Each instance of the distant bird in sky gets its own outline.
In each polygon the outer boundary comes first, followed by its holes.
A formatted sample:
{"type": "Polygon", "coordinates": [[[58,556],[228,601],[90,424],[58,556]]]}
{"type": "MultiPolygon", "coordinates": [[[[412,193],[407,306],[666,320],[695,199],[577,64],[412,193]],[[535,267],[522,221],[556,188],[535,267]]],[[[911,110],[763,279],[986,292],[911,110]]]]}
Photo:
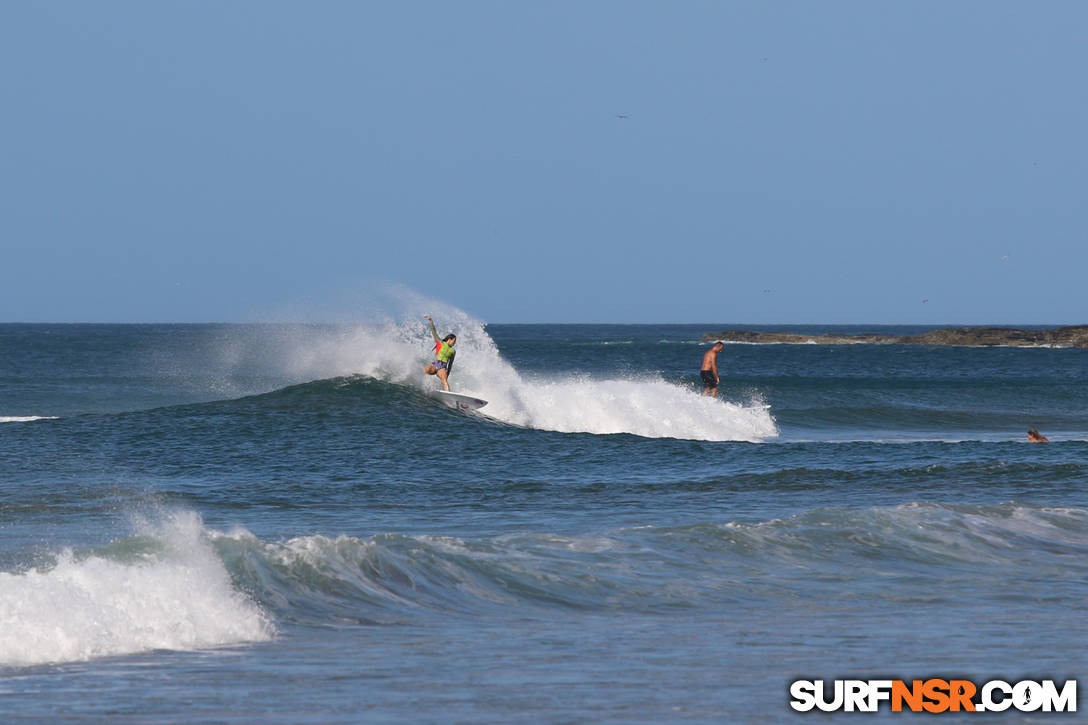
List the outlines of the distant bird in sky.
{"type": "Polygon", "coordinates": [[[929,299],[927,298],[926,298],[922,300],[922,303],[928,303],[929,299]]]}
{"type": "Polygon", "coordinates": [[[1004,255],[999,259],[1003,260],[1007,260],[1009,257],[1009,255],[1004,255]]]}
{"type": "Polygon", "coordinates": [[[615,114],[617,118],[622,119],[628,119],[630,115],[620,114],[615,114]]]}

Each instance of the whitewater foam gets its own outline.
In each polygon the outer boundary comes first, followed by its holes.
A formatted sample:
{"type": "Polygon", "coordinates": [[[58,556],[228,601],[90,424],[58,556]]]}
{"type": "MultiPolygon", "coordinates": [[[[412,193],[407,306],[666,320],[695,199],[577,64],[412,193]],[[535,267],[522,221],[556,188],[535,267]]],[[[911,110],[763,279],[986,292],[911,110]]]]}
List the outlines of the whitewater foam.
{"type": "Polygon", "coordinates": [[[548,378],[522,375],[502,357],[481,322],[467,321],[461,325],[471,332],[464,344],[459,333],[458,344],[465,362],[457,370],[457,388],[488,400],[490,404],[481,412],[504,422],[528,428],[570,433],[614,434],[625,433],[657,438],[675,438],[717,441],[735,440],[758,441],[777,436],[778,431],[766,405],[757,399],[742,405],[702,396],[692,389],[670,383],[655,375],[634,379],[604,379],[581,375],[548,378]]]}
{"type": "Polygon", "coordinates": [[[14,574],[0,572],[0,665],[17,666],[73,661],[161,649],[187,650],[266,640],[274,636],[274,627],[258,606],[233,587],[229,574],[210,546],[199,516],[192,513],[177,513],[156,524],[144,524],[141,535],[155,541],[155,547],[137,547],[139,551],[117,551],[117,544],[106,553],[79,556],[67,549],[57,554],[55,565],[14,574]]]}
{"type": "Polygon", "coordinates": [[[490,400],[486,413],[505,422],[537,429],[571,433],[615,434],[625,433],[654,438],[675,438],[714,441],[740,440],[757,441],[778,436],[774,421],[765,405],[756,400],[744,405],[704,397],[687,388],[669,383],[659,378],[639,379],[592,379],[585,376],[555,379],[534,379],[506,385],[492,383],[477,394],[490,400]]]}

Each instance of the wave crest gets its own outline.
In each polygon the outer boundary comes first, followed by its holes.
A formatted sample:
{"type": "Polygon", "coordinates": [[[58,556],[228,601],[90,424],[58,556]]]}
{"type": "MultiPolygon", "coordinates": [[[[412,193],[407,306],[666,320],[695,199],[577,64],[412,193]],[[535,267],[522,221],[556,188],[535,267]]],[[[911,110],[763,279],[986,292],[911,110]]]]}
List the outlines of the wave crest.
{"type": "MultiPolygon", "coordinates": [[[[1069,578],[1071,562],[1082,562],[1088,554],[1088,510],[1052,509],[1013,504],[970,507],[920,503],[877,509],[814,509],[792,517],[752,523],[738,521],[669,527],[649,526],[583,534],[525,533],[476,538],[424,535],[381,534],[365,539],[348,536],[300,536],[281,543],[262,542],[246,534],[225,535],[216,545],[233,552],[229,558],[246,563],[251,587],[282,616],[313,622],[397,623],[423,616],[529,614],[549,610],[675,612],[708,607],[760,607],[775,599],[820,596],[835,598],[866,596],[903,600],[970,597],[963,582],[972,581],[979,592],[989,585],[1011,597],[1007,582],[1051,574],[1056,582],[1069,578]]],[[[1086,576],[1087,566],[1074,564],[1086,576]]]]}
{"type": "Polygon", "coordinates": [[[81,660],[161,649],[188,650],[270,639],[276,632],[271,622],[250,598],[234,588],[229,573],[206,540],[200,518],[192,513],[173,514],[160,524],[149,525],[145,535],[85,556],[77,556],[70,550],[61,551],[53,565],[15,574],[0,573],[0,665],[20,666],[81,660]]]}

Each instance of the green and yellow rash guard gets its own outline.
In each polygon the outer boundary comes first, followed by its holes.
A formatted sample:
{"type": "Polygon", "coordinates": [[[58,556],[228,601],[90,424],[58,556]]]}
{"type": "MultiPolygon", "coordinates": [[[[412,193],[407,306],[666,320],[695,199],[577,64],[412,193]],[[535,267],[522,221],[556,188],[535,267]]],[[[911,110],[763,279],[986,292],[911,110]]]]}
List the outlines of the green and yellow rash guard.
{"type": "Polygon", "coordinates": [[[454,347],[445,342],[440,340],[436,341],[435,354],[435,359],[448,364],[455,354],[454,347]]]}

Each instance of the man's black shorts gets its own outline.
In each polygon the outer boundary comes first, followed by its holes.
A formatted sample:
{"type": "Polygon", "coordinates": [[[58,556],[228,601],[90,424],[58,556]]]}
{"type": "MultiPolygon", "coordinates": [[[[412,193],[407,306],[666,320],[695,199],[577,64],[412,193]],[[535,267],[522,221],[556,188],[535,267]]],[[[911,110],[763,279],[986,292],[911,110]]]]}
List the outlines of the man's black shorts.
{"type": "Polygon", "coordinates": [[[714,388],[718,387],[718,381],[713,372],[709,370],[701,370],[701,377],[703,382],[707,387],[714,388]]]}

